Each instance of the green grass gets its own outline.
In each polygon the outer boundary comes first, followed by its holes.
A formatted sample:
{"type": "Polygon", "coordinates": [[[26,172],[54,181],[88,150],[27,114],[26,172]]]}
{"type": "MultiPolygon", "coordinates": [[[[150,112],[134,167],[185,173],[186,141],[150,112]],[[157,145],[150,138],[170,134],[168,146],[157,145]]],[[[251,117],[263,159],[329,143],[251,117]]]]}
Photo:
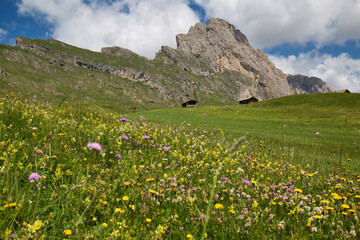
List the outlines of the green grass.
{"type": "MultiPolygon", "coordinates": [[[[309,164],[315,167],[321,172],[327,172],[335,166],[345,158],[360,160],[360,132],[360,94],[331,94],[295,95],[261,102],[249,105],[217,106],[207,106],[185,109],[180,108],[172,109],[161,109],[136,113],[142,114],[150,120],[156,122],[170,124],[190,124],[194,127],[216,130],[221,129],[225,132],[225,137],[230,142],[245,134],[250,139],[264,140],[268,144],[272,144],[280,149],[285,147],[290,154],[297,154],[293,162],[301,164],[309,164]],[[318,131],[321,135],[315,135],[318,131]]],[[[360,169],[360,163],[355,161],[353,167],[356,171],[360,169]]]]}
{"type": "MultiPolygon", "coordinates": [[[[272,108],[281,108],[281,99],[277,104],[266,102],[253,106],[175,110],[177,118],[191,112],[197,121],[169,125],[154,123],[149,111],[145,116],[149,120],[142,121],[138,115],[128,116],[128,122],[120,121],[124,114],[105,113],[96,106],[76,106],[48,104],[6,92],[0,92],[0,239],[35,239],[284,239],[331,239],[354,238],[360,234],[359,211],[360,187],[360,174],[352,169],[357,159],[348,160],[345,156],[340,161],[343,165],[332,163],[332,174],[318,173],[312,166],[292,164],[288,149],[280,149],[274,144],[248,138],[234,144],[229,135],[229,125],[222,124],[225,134],[209,125],[228,121],[215,120],[216,113],[229,118],[236,109],[259,114],[252,126],[256,127],[267,118],[259,116],[262,108],[267,109],[266,116],[279,114],[271,111],[272,108]],[[28,180],[31,173],[38,173],[39,179],[28,180]],[[89,142],[98,143],[101,148],[91,149],[89,142]],[[206,128],[196,126],[205,123],[209,124],[206,128]],[[201,114],[203,109],[207,110],[207,117],[201,114]]],[[[233,132],[232,137],[243,132],[233,132]]]]}

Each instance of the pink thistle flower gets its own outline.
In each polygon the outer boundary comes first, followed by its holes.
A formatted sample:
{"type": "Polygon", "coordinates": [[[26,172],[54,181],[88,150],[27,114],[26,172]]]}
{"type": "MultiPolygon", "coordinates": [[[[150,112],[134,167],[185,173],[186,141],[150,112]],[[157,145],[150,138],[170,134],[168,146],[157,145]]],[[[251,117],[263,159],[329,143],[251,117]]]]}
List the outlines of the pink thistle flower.
{"type": "Polygon", "coordinates": [[[150,137],[146,135],[146,136],[143,137],[143,139],[150,139],[150,137]]]}
{"type": "Polygon", "coordinates": [[[89,149],[94,149],[101,152],[103,151],[103,149],[99,143],[94,142],[92,143],[88,143],[87,146],[89,149]]]}
{"type": "Polygon", "coordinates": [[[169,151],[169,147],[164,146],[164,147],[161,148],[165,151],[169,151]]]}
{"type": "Polygon", "coordinates": [[[33,172],[29,175],[28,180],[30,181],[39,179],[41,177],[38,173],[34,172],[33,172]]]}
{"type": "Polygon", "coordinates": [[[223,181],[226,181],[229,180],[225,177],[221,177],[222,182],[223,181]]]}
{"type": "Polygon", "coordinates": [[[143,116],[142,114],[140,117],[141,120],[146,120],[143,116]]]}
{"type": "Polygon", "coordinates": [[[125,122],[127,122],[127,119],[124,117],[120,119],[120,121],[125,122]]]}
{"type": "Polygon", "coordinates": [[[121,155],[120,154],[116,154],[115,157],[117,158],[121,158],[121,155]]]}
{"type": "Polygon", "coordinates": [[[121,138],[127,140],[129,139],[126,135],[122,135],[121,138]]]}
{"type": "Polygon", "coordinates": [[[251,186],[251,184],[248,180],[244,179],[243,182],[245,184],[249,186],[251,186]]]}
{"type": "Polygon", "coordinates": [[[320,132],[317,132],[314,134],[319,135],[320,135],[320,132]]]}

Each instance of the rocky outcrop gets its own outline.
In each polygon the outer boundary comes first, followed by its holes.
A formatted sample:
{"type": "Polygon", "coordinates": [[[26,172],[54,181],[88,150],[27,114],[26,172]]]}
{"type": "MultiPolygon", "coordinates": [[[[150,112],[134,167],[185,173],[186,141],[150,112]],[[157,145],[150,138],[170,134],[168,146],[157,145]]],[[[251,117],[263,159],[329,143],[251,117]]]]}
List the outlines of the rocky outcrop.
{"type": "Polygon", "coordinates": [[[245,35],[225,20],[215,18],[211,18],[207,25],[203,23],[198,23],[191,27],[187,34],[179,34],[176,36],[177,46],[177,50],[173,50],[168,47],[163,47],[162,51],[180,67],[195,74],[207,75],[215,73],[222,73],[226,71],[235,71],[240,73],[252,80],[252,86],[244,86],[238,89],[239,98],[247,97],[250,95],[256,95],[261,99],[265,99],[282,96],[290,94],[290,89],[285,74],[274,65],[261,50],[252,48],[245,35]],[[191,61],[181,61],[182,57],[191,61]],[[179,58],[180,52],[184,53],[179,58]],[[198,64],[191,64],[197,61],[198,64]]]}
{"type": "MultiPolygon", "coordinates": [[[[103,77],[96,78],[96,87],[106,88],[116,92],[121,92],[135,99],[139,98],[146,99],[167,105],[171,105],[175,102],[191,99],[195,99],[206,104],[234,104],[239,99],[254,96],[261,100],[301,93],[314,93],[332,91],[332,88],[320,80],[315,79],[310,80],[305,76],[294,78],[286,75],[274,65],[262,51],[251,46],[246,36],[232,25],[224,20],[211,17],[208,24],[198,23],[191,27],[187,34],[180,34],[176,35],[177,50],[163,45],[154,60],[150,60],[127,49],[116,47],[104,47],[100,53],[74,47],[56,40],[34,40],[23,38],[17,38],[17,47],[24,49],[7,54],[3,51],[4,58],[30,66],[34,69],[51,73],[64,74],[70,72],[75,83],[71,84],[73,89],[80,90],[85,89],[85,85],[76,83],[85,81],[81,75],[85,73],[91,76],[100,71],[103,77]],[[135,93],[137,97],[130,95],[135,93]],[[107,79],[102,79],[105,75],[107,79]]],[[[56,94],[48,89],[51,94],[56,94]]]]}
{"type": "Polygon", "coordinates": [[[310,77],[302,75],[288,75],[287,78],[288,82],[290,86],[291,94],[295,94],[316,93],[324,93],[333,92],[336,90],[335,89],[325,82],[320,79],[321,78],[314,77],[310,77]]]}

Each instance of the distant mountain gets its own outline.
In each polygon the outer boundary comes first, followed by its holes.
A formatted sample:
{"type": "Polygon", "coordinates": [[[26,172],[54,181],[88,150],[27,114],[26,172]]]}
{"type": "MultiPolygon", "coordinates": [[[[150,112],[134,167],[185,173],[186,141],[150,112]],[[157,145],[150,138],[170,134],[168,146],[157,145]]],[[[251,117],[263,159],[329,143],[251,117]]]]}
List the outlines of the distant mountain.
{"type": "Polygon", "coordinates": [[[302,75],[296,74],[298,75],[288,75],[287,78],[291,90],[291,94],[318,93],[333,92],[336,90],[335,89],[325,82],[320,79],[321,78],[314,77],[310,77],[302,75]]]}
{"type": "Polygon", "coordinates": [[[101,53],[75,47],[52,39],[48,40],[34,40],[18,37],[16,47],[5,45],[0,45],[0,68],[3,69],[1,75],[0,88],[21,92],[28,95],[50,100],[82,102],[120,110],[126,109],[130,107],[151,108],[179,106],[181,102],[191,99],[197,100],[201,104],[213,105],[236,104],[238,99],[248,97],[253,95],[262,100],[298,93],[315,93],[332,91],[331,87],[319,79],[310,81],[306,78],[294,78],[286,75],[271,62],[261,50],[252,48],[245,35],[223,19],[211,18],[207,25],[203,23],[198,23],[191,27],[187,34],[180,34],[176,36],[177,44],[177,50],[164,45],[153,60],[140,56],[127,49],[116,47],[107,47],[102,49],[101,53]]]}

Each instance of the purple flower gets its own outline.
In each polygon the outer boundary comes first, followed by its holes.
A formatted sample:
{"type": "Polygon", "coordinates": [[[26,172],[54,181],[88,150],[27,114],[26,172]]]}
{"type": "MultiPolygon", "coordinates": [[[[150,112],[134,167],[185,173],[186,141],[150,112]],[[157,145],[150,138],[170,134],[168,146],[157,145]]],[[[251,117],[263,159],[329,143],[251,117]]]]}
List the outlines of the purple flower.
{"type": "Polygon", "coordinates": [[[126,135],[122,135],[121,138],[127,140],[129,139],[126,135]]]}
{"type": "Polygon", "coordinates": [[[244,179],[243,182],[245,184],[249,186],[251,186],[251,184],[248,180],[244,179]]]}
{"type": "Polygon", "coordinates": [[[320,135],[320,132],[317,132],[314,134],[319,135],[320,135]]]}
{"type": "Polygon", "coordinates": [[[205,113],[202,114],[205,116],[207,116],[207,114],[205,113]]]}
{"type": "Polygon", "coordinates": [[[115,157],[117,158],[121,158],[121,155],[120,154],[116,154],[115,157]]]}
{"type": "Polygon", "coordinates": [[[8,235],[8,238],[16,238],[17,237],[16,234],[12,234],[8,235]]]}
{"type": "Polygon", "coordinates": [[[120,119],[120,121],[125,122],[127,122],[127,119],[124,117],[120,119]]]}
{"type": "Polygon", "coordinates": [[[222,182],[223,181],[226,181],[229,180],[225,177],[221,177],[222,182]]]}
{"type": "Polygon", "coordinates": [[[103,149],[99,143],[94,142],[92,143],[88,143],[87,146],[89,149],[94,149],[98,151],[101,151],[102,153],[103,149]]]}
{"type": "Polygon", "coordinates": [[[146,135],[146,136],[143,137],[143,139],[150,139],[150,137],[146,135]]]}
{"type": "Polygon", "coordinates": [[[146,120],[141,114],[140,119],[142,120],[146,120]]]}
{"type": "Polygon", "coordinates": [[[34,180],[36,180],[40,178],[41,177],[38,173],[34,172],[33,172],[29,175],[28,179],[29,181],[34,180]]]}
{"type": "Polygon", "coordinates": [[[164,146],[162,149],[165,151],[169,151],[169,147],[164,146]]]}

